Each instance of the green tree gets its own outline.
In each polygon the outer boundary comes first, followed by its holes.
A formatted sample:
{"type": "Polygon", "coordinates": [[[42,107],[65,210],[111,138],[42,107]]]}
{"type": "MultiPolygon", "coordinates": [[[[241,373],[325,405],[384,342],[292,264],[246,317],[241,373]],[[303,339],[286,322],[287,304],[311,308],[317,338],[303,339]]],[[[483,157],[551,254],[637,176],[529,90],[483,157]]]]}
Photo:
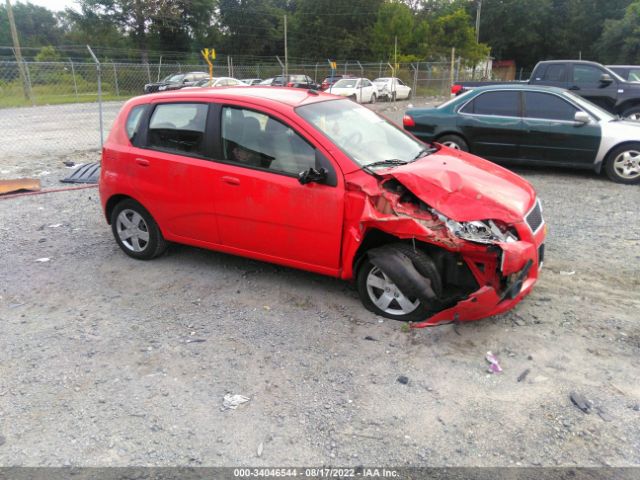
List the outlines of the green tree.
{"type": "Polygon", "coordinates": [[[489,54],[490,48],[485,44],[476,42],[476,33],[470,16],[463,8],[450,12],[434,18],[430,17],[422,21],[415,34],[419,37],[418,47],[424,57],[449,57],[452,48],[456,48],[456,56],[462,57],[468,64],[472,65],[486,58],[489,54]]]}
{"type": "Polygon", "coordinates": [[[403,2],[396,0],[392,0],[384,3],[379,8],[376,22],[373,28],[373,37],[372,41],[374,53],[378,56],[379,59],[393,60],[396,38],[397,40],[397,50],[399,55],[407,52],[412,43],[413,39],[414,16],[410,8],[403,2]]]}
{"type": "MultiPolygon", "coordinates": [[[[17,30],[19,35],[20,41],[22,47],[39,47],[43,45],[53,45],[58,44],[61,40],[63,32],[58,23],[53,13],[46,8],[34,5],[30,3],[15,3],[12,8],[17,30]]],[[[0,45],[12,45],[12,41],[5,2],[0,2],[0,45]]]]}
{"type": "Polygon", "coordinates": [[[372,43],[372,30],[377,18],[378,9],[384,0],[351,0],[347,3],[343,0],[296,0],[289,43],[291,51],[294,56],[312,59],[369,59],[373,58],[372,43]]]}
{"type": "Polygon", "coordinates": [[[51,62],[60,61],[61,57],[60,55],[53,46],[43,46],[35,57],[35,61],[46,62],[51,62]]]}
{"type": "Polygon", "coordinates": [[[627,7],[623,18],[619,20],[606,20],[603,31],[596,48],[603,60],[608,63],[635,64],[640,64],[640,0],[636,0],[627,7]]]}

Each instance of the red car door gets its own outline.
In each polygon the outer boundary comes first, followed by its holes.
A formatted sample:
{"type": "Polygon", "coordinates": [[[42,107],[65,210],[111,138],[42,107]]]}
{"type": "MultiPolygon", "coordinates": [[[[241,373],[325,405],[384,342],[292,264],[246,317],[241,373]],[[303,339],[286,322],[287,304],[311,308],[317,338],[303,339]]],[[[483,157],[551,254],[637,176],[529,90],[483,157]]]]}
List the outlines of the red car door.
{"type": "Polygon", "coordinates": [[[215,187],[216,196],[215,201],[221,240],[228,250],[251,253],[255,256],[334,275],[339,271],[344,203],[344,185],[338,166],[332,163],[324,152],[317,155],[316,145],[282,121],[264,113],[225,105],[221,110],[219,175],[215,187]],[[299,173],[310,168],[319,168],[319,163],[329,171],[329,180],[325,182],[301,184],[298,179],[299,173]]]}
{"type": "Polygon", "coordinates": [[[205,103],[185,101],[178,103],[159,103],[151,106],[148,123],[142,131],[141,147],[133,147],[130,151],[131,166],[129,172],[137,198],[151,213],[168,239],[192,244],[194,240],[214,244],[220,243],[215,215],[214,198],[211,186],[215,181],[217,174],[214,163],[211,159],[211,142],[205,133],[209,105],[205,103]]]}

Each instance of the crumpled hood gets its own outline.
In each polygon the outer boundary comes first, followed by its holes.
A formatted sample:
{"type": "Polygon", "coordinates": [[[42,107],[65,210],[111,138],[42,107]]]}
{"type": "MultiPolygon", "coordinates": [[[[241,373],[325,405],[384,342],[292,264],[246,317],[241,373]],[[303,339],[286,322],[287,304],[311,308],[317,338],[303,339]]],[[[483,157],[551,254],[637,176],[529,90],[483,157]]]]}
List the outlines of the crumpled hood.
{"type": "Polygon", "coordinates": [[[509,223],[515,223],[521,221],[534,203],[536,195],[531,185],[521,177],[493,163],[470,154],[442,147],[439,151],[407,165],[378,171],[381,175],[395,178],[421,200],[447,217],[457,221],[465,221],[489,219],[497,219],[509,223]]]}

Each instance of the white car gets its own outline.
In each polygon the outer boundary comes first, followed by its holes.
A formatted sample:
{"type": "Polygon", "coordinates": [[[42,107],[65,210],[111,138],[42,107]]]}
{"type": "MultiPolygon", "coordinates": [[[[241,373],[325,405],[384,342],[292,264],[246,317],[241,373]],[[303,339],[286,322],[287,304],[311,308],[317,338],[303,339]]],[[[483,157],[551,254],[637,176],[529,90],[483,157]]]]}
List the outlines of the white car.
{"type": "Polygon", "coordinates": [[[234,78],[228,77],[212,77],[210,85],[210,79],[208,78],[201,80],[195,84],[196,87],[206,87],[210,86],[212,87],[235,86],[250,86],[240,80],[234,78]]]}
{"type": "Polygon", "coordinates": [[[388,100],[393,100],[394,98],[398,100],[410,98],[411,88],[406,85],[398,77],[382,77],[374,80],[374,83],[378,90],[378,97],[387,99],[388,100]]]}
{"type": "Polygon", "coordinates": [[[343,78],[332,85],[326,92],[336,95],[349,97],[355,100],[359,103],[368,102],[374,104],[378,96],[378,90],[374,84],[369,79],[363,78],[343,78]]]}

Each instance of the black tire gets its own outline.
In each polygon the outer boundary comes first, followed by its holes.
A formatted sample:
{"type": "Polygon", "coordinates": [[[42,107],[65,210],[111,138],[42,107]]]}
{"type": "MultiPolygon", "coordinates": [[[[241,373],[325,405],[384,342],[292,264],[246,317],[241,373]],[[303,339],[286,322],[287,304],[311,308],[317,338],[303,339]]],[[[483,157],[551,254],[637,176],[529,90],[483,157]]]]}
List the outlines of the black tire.
{"type": "Polygon", "coordinates": [[[354,94],[347,97],[347,98],[355,102],[357,102],[357,96],[354,94]]]}
{"type": "Polygon", "coordinates": [[[446,135],[441,137],[436,140],[437,142],[445,145],[451,148],[458,149],[467,153],[469,150],[468,144],[466,142],[463,138],[459,136],[454,134],[446,135]]]}
{"type": "Polygon", "coordinates": [[[164,252],[167,247],[167,243],[162,234],[155,221],[148,211],[139,203],[132,199],[126,199],[117,204],[112,212],[111,219],[112,232],[116,241],[122,250],[128,255],[133,258],[141,260],[149,260],[158,256],[164,252]],[[135,227],[136,234],[128,238],[123,238],[126,234],[121,235],[120,231],[125,232],[127,229],[125,220],[132,224],[131,228],[135,227]]]}
{"type": "Polygon", "coordinates": [[[374,92],[371,97],[370,102],[371,104],[375,104],[376,102],[376,95],[374,92]]]}
{"type": "Polygon", "coordinates": [[[640,142],[632,142],[617,147],[610,151],[605,160],[604,169],[609,179],[617,183],[626,184],[636,184],[640,183],[640,142]],[[635,166],[637,173],[625,175],[621,169],[626,160],[622,157],[625,153],[629,154],[628,162],[632,162],[635,166]]]}
{"type": "MultiPolygon", "coordinates": [[[[394,314],[384,311],[375,304],[369,293],[367,286],[367,280],[370,274],[375,267],[367,257],[363,261],[357,273],[356,284],[361,301],[366,308],[375,314],[398,321],[415,322],[424,320],[437,311],[437,305],[426,305],[421,302],[414,310],[406,314],[394,314]]],[[[431,280],[431,285],[435,293],[440,297],[442,290],[441,277],[434,262],[426,253],[419,249],[414,250],[412,245],[401,243],[389,244],[386,248],[398,250],[404,254],[409,258],[420,273],[431,280]]]]}
{"type": "Polygon", "coordinates": [[[626,119],[629,120],[636,121],[640,121],[640,105],[636,105],[627,109],[623,112],[621,116],[626,119]]]}

